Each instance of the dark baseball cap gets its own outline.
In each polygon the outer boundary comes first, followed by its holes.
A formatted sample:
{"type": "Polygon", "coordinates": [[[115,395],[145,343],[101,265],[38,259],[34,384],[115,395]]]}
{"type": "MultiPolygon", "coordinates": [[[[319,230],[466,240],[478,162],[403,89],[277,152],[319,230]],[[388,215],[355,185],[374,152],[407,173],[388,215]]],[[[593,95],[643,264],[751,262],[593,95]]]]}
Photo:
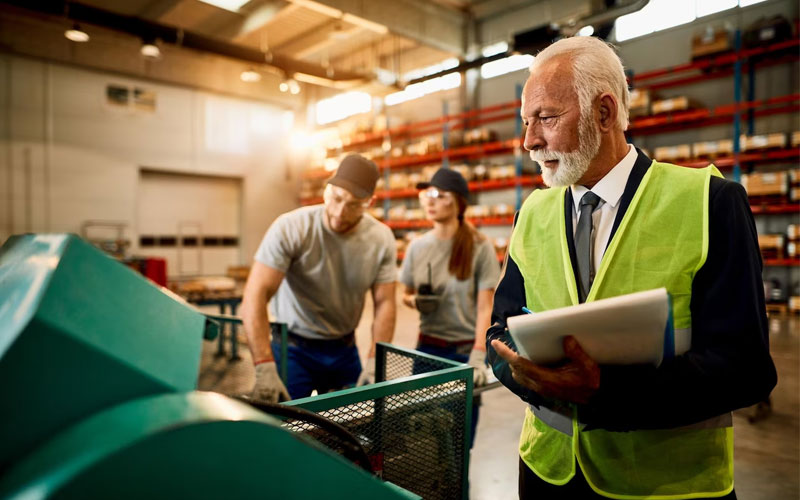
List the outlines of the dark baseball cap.
{"type": "Polygon", "coordinates": [[[378,167],[375,163],[358,154],[350,154],[341,161],[334,175],[326,182],[345,189],[357,198],[369,198],[373,195],[379,175],[378,167]]]}
{"type": "Polygon", "coordinates": [[[432,186],[444,191],[450,191],[460,195],[468,199],[469,195],[469,189],[468,184],[464,177],[457,171],[447,168],[439,168],[435,173],[429,182],[417,183],[417,189],[426,189],[432,186]]]}

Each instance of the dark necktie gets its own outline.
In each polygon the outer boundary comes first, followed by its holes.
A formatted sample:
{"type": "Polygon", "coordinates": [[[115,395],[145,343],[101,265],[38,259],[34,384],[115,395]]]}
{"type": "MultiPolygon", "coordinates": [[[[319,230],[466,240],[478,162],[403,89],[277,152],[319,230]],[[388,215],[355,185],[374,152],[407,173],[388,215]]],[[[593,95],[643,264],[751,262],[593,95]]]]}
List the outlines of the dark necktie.
{"type": "Polygon", "coordinates": [[[582,197],[580,201],[580,212],[575,235],[575,245],[579,278],[578,286],[579,298],[581,303],[585,301],[590,289],[592,280],[592,270],[593,262],[591,250],[592,246],[592,214],[597,208],[601,200],[597,195],[588,190],[582,197]]]}

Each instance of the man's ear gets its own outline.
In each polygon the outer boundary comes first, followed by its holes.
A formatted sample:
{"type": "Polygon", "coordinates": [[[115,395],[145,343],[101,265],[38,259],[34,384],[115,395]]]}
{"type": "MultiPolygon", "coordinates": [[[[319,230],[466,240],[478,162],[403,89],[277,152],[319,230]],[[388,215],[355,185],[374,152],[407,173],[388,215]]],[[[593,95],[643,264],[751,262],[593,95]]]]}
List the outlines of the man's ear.
{"type": "Polygon", "coordinates": [[[599,126],[601,131],[606,132],[612,129],[616,125],[618,112],[617,102],[613,95],[609,93],[602,93],[598,99],[598,110],[599,126]]]}

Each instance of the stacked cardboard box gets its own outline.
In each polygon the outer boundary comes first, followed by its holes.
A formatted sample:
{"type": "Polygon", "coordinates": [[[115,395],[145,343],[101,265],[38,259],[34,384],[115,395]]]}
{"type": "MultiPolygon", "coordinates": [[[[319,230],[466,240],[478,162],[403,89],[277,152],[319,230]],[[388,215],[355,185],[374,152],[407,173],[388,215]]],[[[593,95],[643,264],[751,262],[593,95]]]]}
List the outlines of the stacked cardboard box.
{"type": "Polygon", "coordinates": [[[730,35],[728,31],[722,28],[715,29],[710,26],[705,29],[703,33],[693,37],[692,42],[691,54],[693,59],[705,57],[731,50],[731,46],[730,35]]]}
{"type": "Polygon", "coordinates": [[[654,155],[656,160],[666,162],[678,160],[687,159],[691,157],[691,146],[688,144],[684,144],[680,145],[654,148],[654,155]]]}
{"type": "Polygon", "coordinates": [[[770,149],[785,148],[787,144],[787,138],[785,133],[772,133],[770,134],[766,134],[749,136],[742,134],[740,137],[740,150],[743,152],[770,149]]]}
{"type": "Polygon", "coordinates": [[[629,116],[632,118],[650,115],[650,108],[653,95],[649,89],[633,89],[630,94],[629,109],[629,116]]]}
{"type": "Polygon", "coordinates": [[[785,170],[779,172],[746,174],[742,176],[741,182],[747,191],[749,197],[776,197],[787,196],[789,189],[789,176],[785,170]]]}
{"type": "Polygon", "coordinates": [[[698,106],[698,104],[694,101],[685,96],[675,97],[652,102],[651,106],[653,115],[677,111],[684,111],[698,106]]]}
{"type": "Polygon", "coordinates": [[[800,201],[800,169],[793,169],[788,171],[789,181],[789,198],[792,202],[800,201]]]}
{"type": "Polygon", "coordinates": [[[794,224],[790,224],[787,228],[787,241],[786,251],[787,257],[791,258],[800,257],[800,225],[794,224]]]}
{"type": "Polygon", "coordinates": [[[733,153],[733,139],[722,139],[724,140],[696,142],[692,144],[692,150],[695,157],[704,158],[704,157],[713,158],[721,156],[730,155],[733,153]]]}
{"type": "Polygon", "coordinates": [[[784,258],[785,238],[784,234],[766,234],[764,235],[758,235],[758,241],[762,256],[766,259],[779,259],[784,258]]]}

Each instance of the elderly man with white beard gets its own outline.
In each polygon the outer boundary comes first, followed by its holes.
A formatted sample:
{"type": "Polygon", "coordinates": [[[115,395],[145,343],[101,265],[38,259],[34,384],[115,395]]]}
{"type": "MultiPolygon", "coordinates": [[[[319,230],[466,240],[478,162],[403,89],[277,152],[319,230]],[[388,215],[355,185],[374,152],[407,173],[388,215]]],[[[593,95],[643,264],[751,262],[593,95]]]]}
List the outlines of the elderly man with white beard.
{"type": "Polygon", "coordinates": [[[528,404],[520,442],[519,498],[734,498],[732,411],[764,400],[776,383],[776,371],[770,356],[757,234],[745,191],[739,184],[724,180],[714,166],[692,169],[653,161],[626,141],[629,96],[622,63],[612,48],[598,38],[578,37],[558,40],[534,59],[523,93],[521,114],[527,128],[523,145],[540,167],[548,188],[532,192],[517,215],[501,280],[495,294],[492,324],[487,334],[487,353],[497,379],[528,404]],[[537,365],[519,356],[506,328],[507,317],[520,315],[525,307],[538,312],[665,286],[671,295],[675,337],[684,339],[689,348],[658,365],[598,365],[570,335],[563,342],[566,359],[557,365],[537,365]]]}

